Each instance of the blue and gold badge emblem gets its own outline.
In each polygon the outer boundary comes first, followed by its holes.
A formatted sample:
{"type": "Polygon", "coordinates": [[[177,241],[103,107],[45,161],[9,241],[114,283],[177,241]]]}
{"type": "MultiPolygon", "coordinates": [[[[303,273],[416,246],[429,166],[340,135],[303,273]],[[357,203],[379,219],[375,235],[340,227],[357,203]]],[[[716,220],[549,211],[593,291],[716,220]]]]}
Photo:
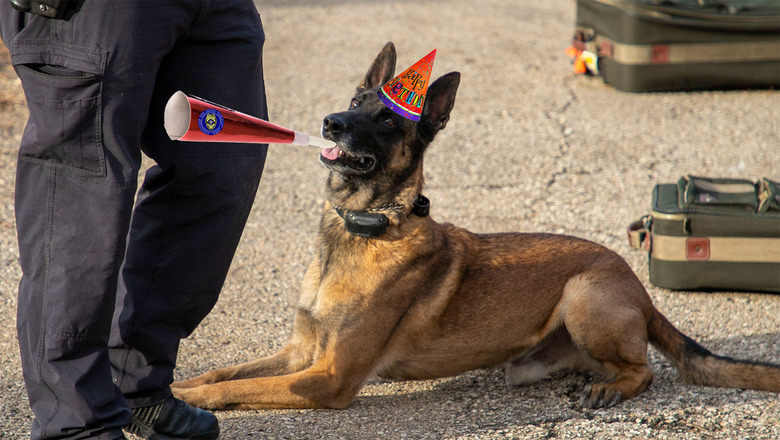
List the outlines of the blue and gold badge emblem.
{"type": "Polygon", "coordinates": [[[209,135],[214,135],[218,133],[222,130],[224,123],[224,119],[221,113],[215,109],[205,109],[200,115],[198,119],[198,126],[203,133],[209,135]]]}

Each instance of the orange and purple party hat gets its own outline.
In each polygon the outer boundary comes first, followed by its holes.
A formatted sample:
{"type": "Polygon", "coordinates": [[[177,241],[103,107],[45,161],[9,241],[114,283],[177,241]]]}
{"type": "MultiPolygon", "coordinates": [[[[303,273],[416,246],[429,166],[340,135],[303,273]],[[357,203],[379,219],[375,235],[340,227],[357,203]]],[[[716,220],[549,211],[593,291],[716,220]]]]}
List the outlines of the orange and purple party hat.
{"type": "Polygon", "coordinates": [[[386,84],[377,92],[380,99],[385,105],[398,114],[413,121],[418,121],[421,115],[428,87],[429,80],[436,52],[434,49],[433,51],[402,73],[394,78],[386,84]]]}

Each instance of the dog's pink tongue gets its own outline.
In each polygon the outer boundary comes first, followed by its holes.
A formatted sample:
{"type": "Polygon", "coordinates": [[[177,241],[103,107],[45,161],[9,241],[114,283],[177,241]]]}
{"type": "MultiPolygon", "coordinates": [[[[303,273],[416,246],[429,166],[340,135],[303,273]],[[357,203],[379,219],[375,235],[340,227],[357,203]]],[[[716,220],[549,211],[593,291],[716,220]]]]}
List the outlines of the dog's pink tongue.
{"type": "Polygon", "coordinates": [[[330,148],[326,148],[322,150],[321,155],[327,159],[332,161],[337,160],[339,156],[341,151],[340,147],[336,146],[330,148]]]}

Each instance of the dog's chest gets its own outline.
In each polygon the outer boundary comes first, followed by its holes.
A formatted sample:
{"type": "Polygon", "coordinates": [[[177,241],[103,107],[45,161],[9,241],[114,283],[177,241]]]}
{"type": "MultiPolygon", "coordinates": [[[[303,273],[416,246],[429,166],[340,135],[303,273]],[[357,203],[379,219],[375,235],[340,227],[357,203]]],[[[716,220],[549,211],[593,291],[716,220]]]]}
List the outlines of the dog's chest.
{"type": "Polygon", "coordinates": [[[299,307],[308,311],[317,319],[323,322],[342,319],[349,315],[359,313],[362,308],[368,307],[381,296],[389,294],[388,289],[393,283],[389,281],[399,266],[398,252],[383,244],[372,244],[360,243],[356,246],[343,246],[328,253],[324,253],[312,263],[303,284],[302,294],[299,300],[299,307]]]}

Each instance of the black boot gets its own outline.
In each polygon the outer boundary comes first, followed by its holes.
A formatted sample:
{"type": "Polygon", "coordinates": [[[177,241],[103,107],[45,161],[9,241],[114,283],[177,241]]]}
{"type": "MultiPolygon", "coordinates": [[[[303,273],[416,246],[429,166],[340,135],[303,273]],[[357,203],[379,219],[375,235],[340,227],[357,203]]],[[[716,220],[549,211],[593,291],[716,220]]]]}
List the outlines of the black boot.
{"type": "Polygon", "coordinates": [[[148,440],[216,440],[219,436],[219,426],[216,417],[210,412],[191,406],[180,400],[171,397],[163,402],[155,405],[132,409],[132,424],[126,429],[130,432],[148,440]]]}

